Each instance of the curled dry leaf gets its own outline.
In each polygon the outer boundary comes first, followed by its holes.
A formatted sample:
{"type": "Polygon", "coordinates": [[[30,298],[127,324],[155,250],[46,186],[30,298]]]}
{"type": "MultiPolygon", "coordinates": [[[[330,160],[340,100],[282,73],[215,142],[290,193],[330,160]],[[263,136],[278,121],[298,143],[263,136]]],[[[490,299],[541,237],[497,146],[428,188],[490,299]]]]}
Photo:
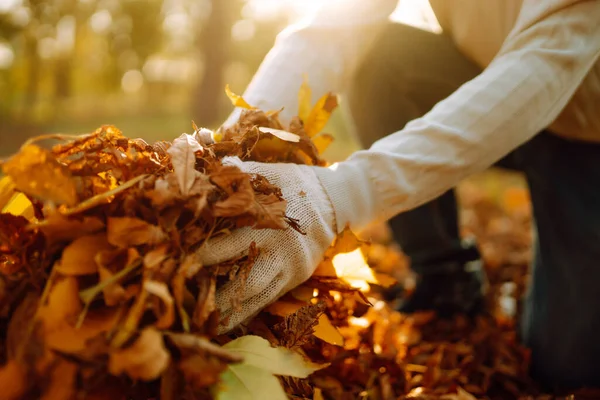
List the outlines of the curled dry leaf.
{"type": "Polygon", "coordinates": [[[148,381],[158,378],[168,366],[170,361],[170,356],[165,347],[162,334],[154,328],[145,328],[131,346],[121,349],[115,349],[110,354],[108,366],[110,372],[115,375],[120,375],[125,373],[132,378],[148,381]]]}
{"type": "Polygon", "coordinates": [[[142,245],[153,245],[158,244],[167,239],[167,235],[163,232],[161,228],[157,226],[140,219],[131,217],[110,217],[107,223],[107,231],[108,241],[115,246],[123,248],[142,245]]]}
{"type": "Polygon", "coordinates": [[[153,298],[149,298],[152,303],[152,308],[157,319],[154,325],[158,329],[169,329],[175,320],[174,300],[169,291],[168,287],[165,283],[161,282],[146,280],[143,284],[142,288],[155,297],[158,301],[158,303],[154,302],[153,298]]]}
{"type": "Polygon", "coordinates": [[[178,183],[180,194],[184,196],[188,195],[198,175],[202,175],[195,169],[196,157],[196,152],[202,152],[203,148],[192,135],[182,134],[181,136],[174,140],[172,146],[166,151],[170,156],[176,178],[178,183]]]}

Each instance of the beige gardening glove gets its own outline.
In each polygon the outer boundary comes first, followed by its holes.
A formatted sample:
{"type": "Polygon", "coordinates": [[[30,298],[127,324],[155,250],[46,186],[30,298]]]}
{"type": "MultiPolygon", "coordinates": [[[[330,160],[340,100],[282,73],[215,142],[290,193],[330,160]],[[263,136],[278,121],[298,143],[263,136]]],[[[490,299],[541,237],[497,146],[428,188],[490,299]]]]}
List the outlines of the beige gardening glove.
{"type": "Polygon", "coordinates": [[[222,324],[219,329],[220,333],[226,332],[253,316],[266,306],[310,277],[315,269],[325,251],[334,239],[335,227],[334,212],[330,201],[313,168],[291,164],[266,164],[251,162],[243,162],[236,158],[225,158],[222,163],[235,165],[245,172],[264,176],[274,185],[281,188],[283,196],[287,203],[287,216],[298,220],[304,235],[291,228],[280,230],[243,228],[235,231],[230,235],[211,240],[206,247],[201,250],[201,257],[204,265],[212,265],[235,258],[247,252],[251,243],[255,242],[260,252],[243,289],[239,280],[228,282],[217,292],[216,299],[217,306],[222,314],[222,324]],[[234,310],[234,301],[241,305],[234,310]]]}

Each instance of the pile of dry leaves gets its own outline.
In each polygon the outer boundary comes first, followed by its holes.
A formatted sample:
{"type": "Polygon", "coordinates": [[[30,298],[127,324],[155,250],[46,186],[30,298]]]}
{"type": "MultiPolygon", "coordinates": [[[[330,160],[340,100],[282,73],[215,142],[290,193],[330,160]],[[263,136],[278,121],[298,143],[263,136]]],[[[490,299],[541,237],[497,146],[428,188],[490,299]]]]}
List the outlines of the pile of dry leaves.
{"type": "Polygon", "coordinates": [[[364,243],[347,230],[337,237],[312,278],[270,306],[248,324],[227,335],[218,335],[219,313],[215,306],[215,293],[225,281],[246,279],[260,250],[251,245],[245,256],[216,265],[202,265],[196,251],[210,239],[250,225],[257,229],[295,229],[302,235],[302,222],[286,217],[286,204],[279,189],[260,176],[244,174],[235,166],[221,164],[224,156],[237,156],[244,160],[325,165],[320,155],[332,138],[321,132],[337,103],[334,95],[325,95],[311,108],[309,87],[301,87],[299,116],[284,128],[274,112],[258,111],[227,89],[233,104],[247,109],[234,127],[214,132],[199,128],[172,141],[149,144],[123,136],[116,127],[104,126],[92,134],[75,137],[51,135],[30,140],[1,166],[5,175],[0,181],[0,300],[1,345],[0,399],[249,399],[253,398],[344,399],[471,399],[476,397],[538,394],[527,377],[527,352],[517,344],[511,317],[481,316],[473,322],[459,316],[450,321],[439,320],[432,314],[405,316],[391,310],[380,298],[379,289],[393,284],[392,272],[407,264],[400,253],[385,245],[364,243]],[[48,149],[38,144],[47,139],[60,141],[48,149]]]}

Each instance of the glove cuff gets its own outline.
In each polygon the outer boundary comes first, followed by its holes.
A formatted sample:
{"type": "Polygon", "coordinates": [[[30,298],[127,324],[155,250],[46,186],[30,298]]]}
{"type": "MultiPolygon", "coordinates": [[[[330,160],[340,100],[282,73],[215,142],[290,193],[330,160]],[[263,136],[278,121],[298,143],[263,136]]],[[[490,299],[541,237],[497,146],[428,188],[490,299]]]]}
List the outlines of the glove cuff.
{"type": "Polygon", "coordinates": [[[321,167],[315,168],[315,172],[319,180],[333,207],[334,215],[334,228],[336,233],[339,233],[348,226],[355,231],[359,231],[371,223],[374,217],[372,204],[371,188],[367,178],[360,170],[356,171],[353,165],[343,162],[338,163],[326,168],[321,167]]]}

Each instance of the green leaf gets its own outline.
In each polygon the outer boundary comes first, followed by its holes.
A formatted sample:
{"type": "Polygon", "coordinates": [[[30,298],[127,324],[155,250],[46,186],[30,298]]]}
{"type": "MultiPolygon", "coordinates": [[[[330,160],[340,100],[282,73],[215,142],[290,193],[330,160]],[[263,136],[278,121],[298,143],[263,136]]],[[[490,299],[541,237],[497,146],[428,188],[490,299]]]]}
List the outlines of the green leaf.
{"type": "Polygon", "coordinates": [[[276,375],[290,376],[300,378],[305,378],[314,372],[327,366],[313,363],[305,359],[301,354],[286,348],[281,347],[273,348],[267,340],[258,336],[245,335],[222,346],[231,352],[240,354],[245,358],[242,364],[254,366],[276,375]]]}
{"type": "Polygon", "coordinates": [[[221,375],[221,382],[215,387],[216,391],[213,395],[217,400],[256,400],[260,399],[281,400],[287,400],[288,398],[283,389],[278,379],[268,371],[251,365],[247,365],[243,364],[230,365],[226,371],[221,375]]]}

